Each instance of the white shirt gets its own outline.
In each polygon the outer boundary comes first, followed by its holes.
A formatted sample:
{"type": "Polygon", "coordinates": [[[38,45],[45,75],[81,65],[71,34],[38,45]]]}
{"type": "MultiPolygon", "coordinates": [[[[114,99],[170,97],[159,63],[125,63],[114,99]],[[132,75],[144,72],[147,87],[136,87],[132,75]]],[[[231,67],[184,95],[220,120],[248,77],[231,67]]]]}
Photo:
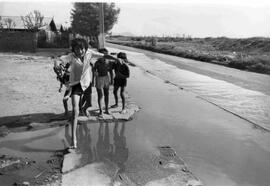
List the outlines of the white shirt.
{"type": "Polygon", "coordinates": [[[80,58],[76,57],[74,53],[69,53],[71,54],[65,55],[60,57],[61,62],[64,66],[68,63],[70,63],[70,86],[73,86],[79,83],[80,83],[83,90],[83,91],[89,86],[92,81],[92,69],[91,64],[94,64],[95,60],[100,57],[103,57],[104,54],[100,53],[90,49],[88,49],[85,54],[84,56],[83,63],[80,58]]]}

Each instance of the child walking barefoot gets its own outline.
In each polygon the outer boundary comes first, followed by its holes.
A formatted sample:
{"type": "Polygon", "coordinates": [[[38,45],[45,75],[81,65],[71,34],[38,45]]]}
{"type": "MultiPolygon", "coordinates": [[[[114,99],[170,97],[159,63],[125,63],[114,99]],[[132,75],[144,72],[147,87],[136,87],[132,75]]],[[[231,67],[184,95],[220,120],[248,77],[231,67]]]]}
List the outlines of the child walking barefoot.
{"type": "Polygon", "coordinates": [[[114,83],[114,87],[113,94],[114,92],[115,104],[110,108],[114,108],[118,107],[118,90],[120,87],[120,94],[122,102],[122,109],[121,113],[126,113],[125,104],[125,88],[127,85],[127,78],[129,77],[130,73],[128,65],[126,64],[127,60],[126,54],[122,52],[121,52],[117,54],[117,56],[118,60],[113,64],[113,68],[115,73],[114,83]]]}
{"type": "Polygon", "coordinates": [[[72,52],[67,55],[59,57],[60,59],[55,66],[59,68],[61,63],[64,66],[69,63],[70,65],[70,84],[71,90],[72,112],[72,123],[71,130],[72,128],[71,140],[72,142],[70,148],[73,149],[77,148],[77,137],[76,135],[78,118],[79,114],[79,108],[80,100],[85,91],[89,86],[92,80],[92,73],[91,62],[93,57],[103,57],[103,54],[94,51],[88,48],[88,45],[85,39],[77,38],[72,40],[71,47],[72,52]]]}
{"type": "MultiPolygon", "coordinates": [[[[71,53],[65,56],[60,57],[61,61],[60,61],[55,65],[59,68],[60,64],[64,65],[68,63],[70,64],[70,82],[71,90],[72,112],[72,133],[71,135],[72,143],[70,148],[73,149],[77,148],[77,137],[76,133],[79,113],[80,101],[81,97],[85,94],[91,94],[91,84],[93,80],[92,68],[93,64],[91,64],[94,58],[99,58],[103,57],[108,58],[112,58],[112,56],[102,54],[93,50],[88,48],[88,44],[85,39],[77,38],[72,40],[71,47],[71,53]]],[[[91,95],[86,96],[91,98],[91,95]]]]}
{"type": "MultiPolygon", "coordinates": [[[[105,110],[104,114],[109,114],[108,106],[109,102],[109,87],[111,83],[112,85],[112,70],[110,61],[103,58],[99,58],[101,59],[98,59],[94,66],[93,71],[95,75],[96,87],[98,98],[99,114],[101,117],[103,113],[102,110],[102,101],[103,95],[104,93],[105,110]]],[[[105,49],[101,49],[98,51],[105,54],[109,54],[108,53],[107,49],[103,48],[105,49]]]]}

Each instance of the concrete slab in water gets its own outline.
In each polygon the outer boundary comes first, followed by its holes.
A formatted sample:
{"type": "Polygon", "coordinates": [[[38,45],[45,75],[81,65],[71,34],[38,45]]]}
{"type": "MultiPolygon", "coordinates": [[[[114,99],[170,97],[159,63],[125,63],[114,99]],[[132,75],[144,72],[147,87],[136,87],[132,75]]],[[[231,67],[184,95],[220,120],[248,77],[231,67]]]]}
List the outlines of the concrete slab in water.
{"type": "Polygon", "coordinates": [[[74,169],[80,166],[81,166],[82,162],[81,164],[82,156],[84,155],[75,153],[70,153],[65,155],[64,156],[64,157],[62,169],[62,173],[65,173],[74,169]]]}
{"type": "Polygon", "coordinates": [[[126,108],[124,113],[120,111],[122,111],[122,107],[121,103],[117,108],[109,108],[109,110],[110,114],[104,114],[104,112],[102,116],[97,115],[99,114],[99,110],[97,105],[88,108],[87,111],[89,114],[89,116],[87,117],[82,118],[81,116],[79,119],[79,121],[101,121],[108,120],[110,121],[123,120],[127,121],[132,119],[132,118],[137,111],[139,111],[139,107],[131,101],[129,97],[127,97],[126,100],[126,108]]]}
{"type": "Polygon", "coordinates": [[[62,177],[62,186],[72,186],[77,185],[84,186],[97,186],[97,185],[101,186],[106,185],[110,185],[113,181],[113,177],[115,176],[118,169],[117,168],[113,163],[107,162],[106,163],[102,162],[97,162],[99,163],[92,163],[80,168],[65,174],[62,177]]]}
{"type": "Polygon", "coordinates": [[[75,152],[65,155],[62,170],[64,174],[62,182],[65,185],[130,185],[163,186],[202,186],[201,181],[193,175],[184,162],[176,153],[175,150],[168,146],[163,147],[157,147],[142,156],[139,154],[133,156],[137,159],[127,163],[125,170],[120,168],[118,162],[113,159],[106,159],[99,162],[92,162],[82,167],[82,165],[86,162],[82,160],[84,155],[79,152],[75,152]]]}

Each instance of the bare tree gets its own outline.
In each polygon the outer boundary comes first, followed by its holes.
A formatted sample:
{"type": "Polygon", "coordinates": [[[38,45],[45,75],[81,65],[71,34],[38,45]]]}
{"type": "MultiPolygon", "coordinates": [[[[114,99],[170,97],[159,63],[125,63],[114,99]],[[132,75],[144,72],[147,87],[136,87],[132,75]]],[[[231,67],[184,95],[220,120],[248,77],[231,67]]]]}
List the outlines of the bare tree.
{"type": "Polygon", "coordinates": [[[44,17],[38,10],[33,10],[35,11],[31,12],[25,16],[21,16],[21,18],[23,22],[26,29],[33,30],[38,30],[38,28],[47,25],[43,23],[44,17]]]}
{"type": "Polygon", "coordinates": [[[3,19],[4,22],[3,25],[5,25],[7,29],[10,29],[15,27],[16,25],[14,21],[10,18],[3,19]]]}
{"type": "Polygon", "coordinates": [[[2,18],[0,15],[0,29],[3,29],[3,25],[2,18]]]}

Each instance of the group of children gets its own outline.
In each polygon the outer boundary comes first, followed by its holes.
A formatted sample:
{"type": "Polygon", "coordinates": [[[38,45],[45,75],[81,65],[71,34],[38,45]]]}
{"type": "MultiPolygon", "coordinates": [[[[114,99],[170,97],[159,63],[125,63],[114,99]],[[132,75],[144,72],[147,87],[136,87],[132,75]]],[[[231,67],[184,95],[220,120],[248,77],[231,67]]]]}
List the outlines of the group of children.
{"type": "MultiPolygon", "coordinates": [[[[109,98],[109,86],[113,84],[114,88],[113,92],[115,100],[115,104],[111,107],[113,108],[118,107],[118,89],[121,88],[120,94],[122,101],[122,109],[121,113],[125,113],[126,112],[125,107],[125,99],[124,92],[126,85],[127,79],[129,76],[129,69],[126,63],[127,62],[127,58],[125,53],[121,52],[117,54],[117,60],[113,61],[109,60],[107,60],[104,58],[99,58],[96,62],[93,67],[94,79],[95,85],[97,92],[98,98],[99,112],[101,116],[102,114],[102,98],[104,94],[105,110],[104,114],[109,114],[108,106],[109,98]]],[[[104,54],[108,54],[108,53],[107,49],[100,49],[99,52],[104,54]]]]}
{"type": "Polygon", "coordinates": [[[112,85],[114,86],[113,92],[115,100],[115,103],[112,108],[118,107],[118,91],[120,87],[120,94],[122,101],[122,109],[121,113],[125,113],[125,97],[124,93],[127,83],[127,79],[129,76],[129,71],[126,54],[122,52],[118,53],[116,58],[111,55],[109,55],[107,49],[100,49],[98,53],[92,49],[88,48],[88,44],[85,39],[77,38],[71,41],[71,52],[56,59],[54,63],[54,70],[61,84],[59,91],[61,91],[62,84],[65,84],[66,90],[64,94],[63,102],[66,116],[68,113],[68,107],[67,102],[70,96],[71,97],[72,107],[72,143],[70,148],[77,148],[77,143],[76,132],[79,113],[81,109],[85,113],[87,108],[92,106],[92,86],[96,87],[98,98],[99,114],[101,117],[103,113],[102,106],[102,99],[104,94],[105,109],[104,113],[109,115],[109,86],[112,85]]]}

